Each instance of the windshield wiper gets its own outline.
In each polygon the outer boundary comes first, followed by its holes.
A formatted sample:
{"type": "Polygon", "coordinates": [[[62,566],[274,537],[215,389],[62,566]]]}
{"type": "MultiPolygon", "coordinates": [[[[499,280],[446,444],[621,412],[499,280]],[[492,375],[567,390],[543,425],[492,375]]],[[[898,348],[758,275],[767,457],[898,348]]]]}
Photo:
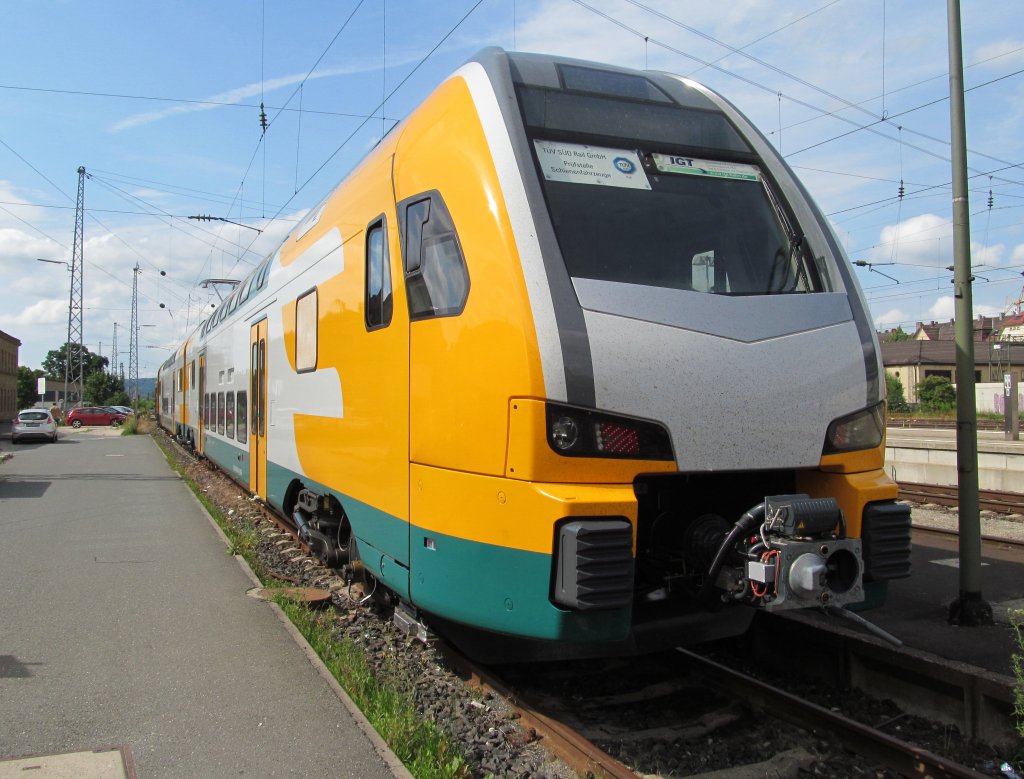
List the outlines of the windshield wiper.
{"type": "Polygon", "coordinates": [[[804,235],[794,229],[785,210],[766,181],[762,178],[762,185],[777,217],[786,234],[790,246],[787,254],[780,247],[777,251],[773,261],[773,266],[769,281],[773,279],[779,266],[780,260],[785,263],[785,273],[778,287],[774,289],[770,282],[768,292],[784,292],[792,268],[796,268],[796,276],[793,289],[787,291],[797,291],[802,284],[805,291],[810,289],[805,266],[800,257],[804,241],[804,235]]]}

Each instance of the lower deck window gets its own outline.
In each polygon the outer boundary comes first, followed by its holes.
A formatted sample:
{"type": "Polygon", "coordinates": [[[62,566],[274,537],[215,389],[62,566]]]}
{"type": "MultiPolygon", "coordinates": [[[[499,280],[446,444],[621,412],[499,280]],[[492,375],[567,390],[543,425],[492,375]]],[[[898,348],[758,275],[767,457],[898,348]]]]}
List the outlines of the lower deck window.
{"type": "Polygon", "coordinates": [[[226,395],[226,434],[229,439],[235,439],[235,392],[228,392],[226,395]]]}
{"type": "Polygon", "coordinates": [[[238,391],[236,398],[236,417],[237,439],[240,443],[245,443],[247,439],[247,393],[244,391],[238,391]]]}

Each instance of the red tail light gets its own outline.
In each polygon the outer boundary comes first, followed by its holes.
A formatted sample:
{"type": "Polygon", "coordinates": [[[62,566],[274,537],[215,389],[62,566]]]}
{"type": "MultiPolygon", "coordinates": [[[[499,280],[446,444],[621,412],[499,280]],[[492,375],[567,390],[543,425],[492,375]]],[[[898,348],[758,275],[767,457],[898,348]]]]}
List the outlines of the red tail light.
{"type": "Polygon", "coordinates": [[[601,422],[597,424],[596,441],[598,450],[607,454],[620,455],[640,455],[640,434],[636,428],[609,422],[601,422]]]}
{"type": "Polygon", "coordinates": [[[656,422],[559,404],[548,403],[546,408],[549,446],[560,455],[571,457],[599,457],[656,460],[674,460],[671,441],[667,430],[656,422]]]}

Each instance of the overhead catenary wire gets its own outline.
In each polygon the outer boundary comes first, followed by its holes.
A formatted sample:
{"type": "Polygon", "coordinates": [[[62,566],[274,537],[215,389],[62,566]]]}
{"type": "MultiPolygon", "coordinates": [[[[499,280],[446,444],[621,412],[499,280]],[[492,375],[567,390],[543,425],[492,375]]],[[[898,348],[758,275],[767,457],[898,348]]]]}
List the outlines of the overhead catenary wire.
{"type": "MultiPolygon", "coordinates": [[[[872,118],[873,122],[863,125],[836,112],[827,112],[838,121],[854,125],[857,130],[865,130],[893,142],[899,141],[873,127],[878,124],[884,122],[885,118],[865,108],[811,82],[739,49],[681,21],[635,0],[625,0],[630,4],[642,9],[661,19],[732,52],[810,89],[843,104],[844,108],[854,109],[872,118]]],[[[746,76],[719,66],[651,37],[650,41],[667,50],[711,68],[725,75],[772,94],[777,94],[778,90],[746,76]]],[[[603,18],[628,32],[641,38],[649,37],[644,33],[582,0],[571,0],[576,4],[603,18]]],[[[783,93],[787,100],[819,113],[826,113],[824,109],[788,94],[783,93]]],[[[947,146],[950,142],[907,128],[907,132],[947,146]]],[[[911,148],[950,163],[950,158],[905,142],[911,148]]],[[[806,148],[788,154],[787,158],[808,150],[806,148]]],[[[989,156],[969,149],[972,154],[979,156],[989,156]]],[[[845,133],[830,140],[835,140],[852,133],[845,133]]],[[[1007,161],[991,158],[1003,164],[1007,161]]]]}
{"type": "Polygon", "coordinates": [[[297,195],[301,191],[312,181],[363,128],[376,114],[377,110],[382,110],[385,102],[396,94],[420,68],[461,26],[485,0],[476,0],[458,22],[449,29],[427,54],[423,56],[403,79],[385,95],[384,99],[370,113],[323,161],[311,175],[300,185],[296,191],[278,210],[269,220],[275,221],[297,195]]]}

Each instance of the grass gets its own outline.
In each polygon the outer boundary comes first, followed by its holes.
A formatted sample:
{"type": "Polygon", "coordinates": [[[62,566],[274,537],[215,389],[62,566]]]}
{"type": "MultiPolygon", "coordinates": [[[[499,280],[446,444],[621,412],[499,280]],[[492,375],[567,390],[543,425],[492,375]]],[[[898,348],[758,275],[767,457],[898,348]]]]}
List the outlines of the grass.
{"type": "MultiPolygon", "coordinates": [[[[363,648],[334,632],[334,609],[317,612],[280,594],[274,599],[381,736],[417,779],[455,779],[469,775],[465,762],[457,748],[435,724],[420,717],[410,699],[392,683],[377,678],[370,669],[363,648]]],[[[269,576],[256,556],[261,534],[253,525],[233,523],[179,466],[169,445],[159,436],[154,436],[170,467],[179,474],[229,540],[229,553],[242,556],[265,586],[282,586],[269,576]]]]}
{"type": "Polygon", "coordinates": [[[144,416],[133,415],[128,417],[121,427],[121,435],[150,434],[155,428],[155,422],[150,416],[144,416]]]}
{"type": "MultiPolygon", "coordinates": [[[[891,420],[918,419],[947,420],[955,423],[957,416],[956,408],[947,410],[923,410],[919,409],[914,411],[899,411],[887,410],[887,418],[891,420]]],[[[976,412],[977,419],[1003,420],[1005,415],[995,412],[976,412]]]]}
{"type": "Polygon", "coordinates": [[[452,743],[438,727],[418,715],[411,700],[393,684],[377,678],[369,668],[363,649],[343,638],[338,638],[334,632],[334,611],[315,612],[308,607],[290,600],[282,594],[274,599],[310,644],[327,667],[374,727],[414,776],[424,779],[440,779],[465,776],[467,772],[465,762],[452,743]]]}
{"type": "MultiPolygon", "coordinates": [[[[1019,735],[1024,741],[1024,610],[1013,610],[1010,615],[1010,622],[1016,636],[1017,643],[1021,650],[1021,654],[1015,653],[1012,657],[1012,666],[1015,678],[1014,693],[1014,713],[1017,719],[1016,726],[1019,735]]],[[[1024,759],[1024,742],[1022,742],[1020,758],[1024,759]]]]}

